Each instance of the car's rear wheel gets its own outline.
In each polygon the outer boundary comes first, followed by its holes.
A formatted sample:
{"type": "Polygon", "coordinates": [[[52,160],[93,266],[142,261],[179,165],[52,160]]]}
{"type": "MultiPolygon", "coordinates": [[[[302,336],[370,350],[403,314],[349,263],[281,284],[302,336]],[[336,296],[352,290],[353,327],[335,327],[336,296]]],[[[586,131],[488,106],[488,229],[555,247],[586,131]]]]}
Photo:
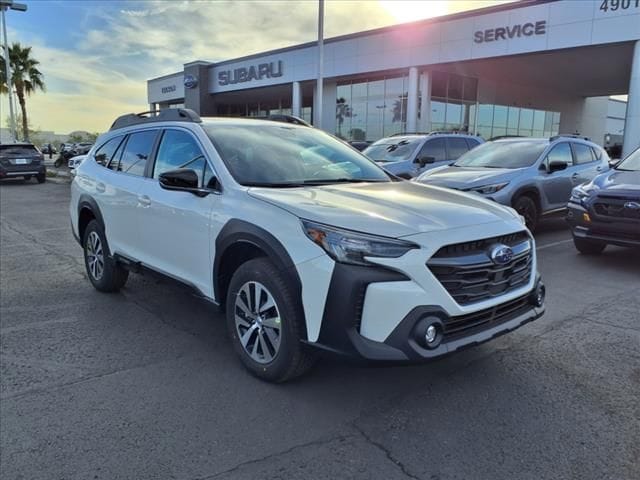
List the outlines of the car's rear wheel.
{"type": "Polygon", "coordinates": [[[40,184],[45,183],[46,179],[46,175],[44,174],[38,174],[36,178],[38,183],[40,184]]]}
{"type": "Polygon", "coordinates": [[[92,220],[86,227],[83,240],[85,265],[89,279],[94,287],[98,290],[104,292],[115,292],[124,286],[128,278],[128,271],[116,262],[110,255],[103,228],[98,221],[92,220]]]}
{"type": "Polygon", "coordinates": [[[525,219],[525,223],[528,229],[532,232],[536,229],[539,218],[539,214],[537,206],[534,200],[528,196],[524,195],[517,198],[513,203],[513,208],[525,219]]]}
{"type": "Polygon", "coordinates": [[[577,250],[581,253],[587,255],[594,255],[602,253],[606,247],[606,243],[581,238],[573,237],[574,244],[577,250]]]}
{"type": "Polygon", "coordinates": [[[234,274],[230,283],[226,301],[226,318],[228,330],[235,350],[246,368],[257,377],[272,382],[283,382],[304,374],[314,364],[315,356],[301,343],[304,321],[301,304],[290,281],[272,262],[265,258],[258,258],[249,261],[240,266],[234,274]]]}

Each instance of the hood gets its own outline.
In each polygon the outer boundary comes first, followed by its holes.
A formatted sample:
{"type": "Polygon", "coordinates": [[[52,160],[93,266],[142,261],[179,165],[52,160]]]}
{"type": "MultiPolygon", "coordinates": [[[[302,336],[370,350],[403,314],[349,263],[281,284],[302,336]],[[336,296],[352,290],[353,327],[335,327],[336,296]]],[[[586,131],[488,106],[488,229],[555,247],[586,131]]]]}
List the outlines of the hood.
{"type": "Polygon", "coordinates": [[[278,189],[268,188],[251,188],[248,193],[253,197],[280,207],[299,217],[330,225],[352,230],[396,238],[413,234],[464,227],[499,221],[521,222],[512,210],[475,195],[408,182],[368,183],[278,189]]]}
{"type": "Polygon", "coordinates": [[[617,193],[624,195],[632,192],[640,196],[640,172],[636,171],[623,171],[613,169],[594,178],[591,184],[601,190],[606,190],[606,194],[614,195],[617,193]]]}
{"type": "Polygon", "coordinates": [[[421,183],[457,189],[465,189],[497,183],[502,183],[510,181],[521,173],[522,169],[485,168],[479,167],[462,167],[446,166],[439,168],[435,168],[418,177],[417,181],[421,183]]]}

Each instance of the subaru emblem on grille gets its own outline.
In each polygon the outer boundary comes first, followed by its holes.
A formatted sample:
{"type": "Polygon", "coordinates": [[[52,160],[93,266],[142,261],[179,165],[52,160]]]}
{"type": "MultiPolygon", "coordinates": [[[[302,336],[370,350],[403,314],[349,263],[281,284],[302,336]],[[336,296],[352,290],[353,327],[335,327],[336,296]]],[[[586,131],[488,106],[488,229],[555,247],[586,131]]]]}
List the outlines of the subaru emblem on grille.
{"type": "Polygon", "coordinates": [[[640,210],[640,203],[631,201],[632,202],[627,202],[624,204],[624,208],[630,209],[633,210],[640,210]]]}
{"type": "Polygon", "coordinates": [[[513,256],[513,250],[509,247],[503,244],[497,244],[491,248],[490,253],[490,257],[494,264],[499,265],[504,265],[508,263],[512,260],[513,256]]]}

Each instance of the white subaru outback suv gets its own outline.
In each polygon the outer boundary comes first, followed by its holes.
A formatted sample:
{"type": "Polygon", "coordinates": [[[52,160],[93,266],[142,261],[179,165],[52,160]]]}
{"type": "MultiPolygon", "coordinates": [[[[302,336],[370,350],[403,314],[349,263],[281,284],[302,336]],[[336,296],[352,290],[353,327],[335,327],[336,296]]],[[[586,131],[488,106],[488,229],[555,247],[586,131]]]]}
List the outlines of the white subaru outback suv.
{"type": "Polygon", "coordinates": [[[109,132],[100,137],[73,179],[70,210],[73,232],[83,248],[88,279],[100,291],[113,292],[123,287],[130,271],[151,270],[189,285],[203,297],[225,308],[227,326],[233,345],[244,365],[260,378],[280,383],[306,372],[320,351],[381,363],[414,362],[436,358],[509,332],[544,314],[544,287],[537,274],[534,241],[516,211],[470,194],[403,181],[392,176],[345,143],[317,129],[283,122],[234,118],[201,118],[189,109],[171,109],[152,116],[128,114],[117,119],[109,132]]]}

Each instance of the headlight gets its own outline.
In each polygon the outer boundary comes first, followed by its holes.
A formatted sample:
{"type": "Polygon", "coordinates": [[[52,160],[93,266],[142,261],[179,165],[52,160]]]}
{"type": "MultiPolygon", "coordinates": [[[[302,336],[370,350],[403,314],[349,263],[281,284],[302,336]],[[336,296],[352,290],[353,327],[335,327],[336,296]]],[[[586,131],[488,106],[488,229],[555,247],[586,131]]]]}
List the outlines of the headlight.
{"type": "Polygon", "coordinates": [[[315,243],[320,246],[335,260],[339,262],[357,265],[371,265],[364,257],[398,258],[412,249],[419,248],[416,244],[410,242],[360,233],[303,220],[302,221],[303,231],[315,243]]]}
{"type": "Polygon", "coordinates": [[[503,183],[487,185],[471,188],[467,191],[472,191],[483,195],[487,195],[495,193],[499,191],[509,184],[507,183],[509,182],[503,183]]]}
{"type": "Polygon", "coordinates": [[[570,201],[576,203],[580,203],[584,200],[587,199],[596,188],[594,185],[584,184],[574,187],[571,193],[570,201]]]}

